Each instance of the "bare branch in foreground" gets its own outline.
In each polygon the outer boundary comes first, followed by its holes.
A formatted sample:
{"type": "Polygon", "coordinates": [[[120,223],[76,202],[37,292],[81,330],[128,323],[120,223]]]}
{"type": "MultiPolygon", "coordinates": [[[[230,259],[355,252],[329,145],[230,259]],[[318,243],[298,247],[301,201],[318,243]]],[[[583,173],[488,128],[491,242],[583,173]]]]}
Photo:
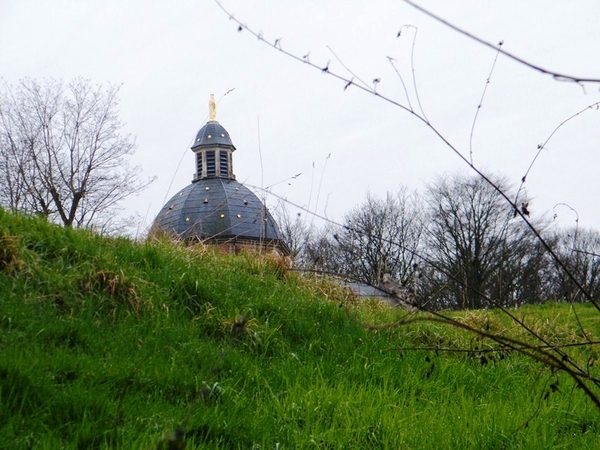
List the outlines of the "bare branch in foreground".
{"type": "MultiPolygon", "coordinates": [[[[454,326],[471,332],[514,350],[537,361],[554,370],[564,370],[573,378],[577,386],[583,389],[596,406],[600,408],[600,399],[592,390],[591,382],[595,387],[600,387],[600,380],[594,377],[558,347],[554,346],[511,312],[483,293],[477,293],[487,300],[489,306],[497,307],[543,345],[534,345],[504,336],[482,331],[439,313],[427,310],[416,304],[412,304],[428,315],[421,317],[410,317],[402,319],[394,324],[382,325],[387,328],[413,322],[426,321],[441,323],[454,326]]],[[[350,78],[337,74],[328,61],[326,65],[320,65],[310,62],[307,55],[300,57],[262,38],[262,33],[256,33],[245,24],[234,18],[221,4],[218,0],[214,0],[237,25],[276,50],[291,58],[308,65],[343,82],[346,88],[353,86],[405,111],[424,124],[453,152],[502,197],[520,217],[551,257],[577,288],[596,309],[600,312],[600,304],[596,301],[576,278],[574,274],[561,259],[528,218],[527,207],[524,212],[508,195],[502,188],[478,168],[449,141],[440,131],[428,121],[421,109],[420,113],[401,103],[376,91],[374,87],[355,83],[350,78]]],[[[419,255],[424,262],[443,273],[457,283],[462,284],[464,282],[436,266],[435,262],[419,255]]],[[[294,206],[326,221],[332,223],[327,217],[323,217],[298,205],[283,199],[294,206]]],[[[275,193],[269,192],[269,194],[278,197],[275,193]]],[[[362,324],[368,328],[372,327],[367,324],[362,324]]],[[[570,81],[582,81],[574,79],[570,81]]],[[[465,286],[472,290],[471,286],[465,286]]]]}
{"type": "MultiPolygon", "coordinates": [[[[522,59],[504,50],[500,49],[498,51],[509,58],[534,70],[553,77],[555,79],[561,81],[567,81],[577,83],[600,83],[600,78],[594,78],[574,76],[564,74],[548,70],[522,59]]],[[[436,20],[455,31],[466,36],[471,39],[483,45],[496,50],[497,46],[494,44],[487,42],[460,28],[452,24],[439,16],[409,0],[403,0],[408,4],[430,17],[436,20]]]]}

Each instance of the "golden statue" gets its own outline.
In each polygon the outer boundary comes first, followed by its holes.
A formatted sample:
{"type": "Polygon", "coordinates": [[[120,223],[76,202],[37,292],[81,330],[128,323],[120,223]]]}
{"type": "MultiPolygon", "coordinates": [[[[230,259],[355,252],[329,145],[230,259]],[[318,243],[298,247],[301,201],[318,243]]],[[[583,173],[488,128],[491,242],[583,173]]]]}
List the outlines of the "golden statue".
{"type": "Polygon", "coordinates": [[[214,97],[214,93],[210,95],[209,106],[209,120],[212,121],[216,121],[217,107],[214,97]]]}

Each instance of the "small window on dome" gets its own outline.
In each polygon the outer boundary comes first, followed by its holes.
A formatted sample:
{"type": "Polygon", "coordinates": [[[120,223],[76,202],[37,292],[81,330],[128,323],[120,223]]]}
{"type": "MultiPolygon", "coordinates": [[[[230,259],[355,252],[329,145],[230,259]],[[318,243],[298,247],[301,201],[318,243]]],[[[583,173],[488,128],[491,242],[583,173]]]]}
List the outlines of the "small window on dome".
{"type": "Polygon", "coordinates": [[[196,154],[197,158],[197,171],[198,177],[201,177],[202,175],[202,154],[203,153],[199,152],[196,154]]]}
{"type": "Polygon", "coordinates": [[[229,170],[228,163],[228,156],[226,151],[220,151],[219,157],[220,163],[220,176],[223,177],[227,177],[228,175],[228,168],[229,170]]]}
{"type": "Polygon", "coordinates": [[[214,177],[216,174],[215,155],[215,151],[207,151],[206,154],[206,171],[207,177],[214,177]]]}

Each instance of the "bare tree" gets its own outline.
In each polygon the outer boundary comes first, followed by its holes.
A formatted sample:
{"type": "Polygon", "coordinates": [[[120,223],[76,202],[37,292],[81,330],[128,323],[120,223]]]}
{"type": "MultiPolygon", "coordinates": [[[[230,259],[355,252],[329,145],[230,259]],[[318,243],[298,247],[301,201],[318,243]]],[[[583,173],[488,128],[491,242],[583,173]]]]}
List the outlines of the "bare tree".
{"type": "MultiPolygon", "coordinates": [[[[497,293],[496,300],[497,304],[506,307],[517,307],[527,304],[539,304],[547,301],[552,290],[552,282],[556,269],[556,265],[543,246],[527,232],[522,223],[518,222],[512,224],[512,230],[505,238],[505,247],[495,279],[496,288],[493,290],[497,293]]],[[[552,246],[555,240],[549,235],[547,242],[552,246]]]]}
{"type": "MultiPolygon", "coordinates": [[[[556,250],[569,269],[581,280],[590,294],[596,298],[600,295],[600,234],[597,230],[572,228],[558,230],[555,234],[556,250]]],[[[549,293],[558,299],[581,301],[584,300],[581,292],[573,282],[560,271],[554,269],[552,288],[549,293]]]]}
{"type": "Polygon", "coordinates": [[[56,80],[37,81],[32,79],[22,79],[16,87],[3,83],[0,93],[0,202],[11,210],[36,213],[67,226],[102,226],[114,216],[120,201],[143,190],[152,180],[142,181],[139,176],[139,168],[128,165],[127,158],[135,152],[135,141],[131,136],[122,132],[123,124],[118,117],[118,86],[94,86],[87,80],[78,78],[66,84],[56,80]]]}
{"type": "MultiPolygon", "coordinates": [[[[440,298],[444,299],[444,307],[465,308],[480,308],[488,306],[484,301],[485,297],[508,303],[505,299],[513,297],[518,285],[517,277],[520,269],[527,263],[526,246],[531,239],[519,220],[512,222],[513,213],[496,190],[480,178],[461,175],[455,175],[450,177],[441,177],[429,186],[427,194],[428,209],[430,214],[427,242],[429,257],[443,273],[434,275],[434,290],[444,285],[445,289],[440,292],[440,298]]],[[[509,192],[506,181],[497,177],[490,176],[503,192],[509,192]]]]}
{"type": "Polygon", "coordinates": [[[322,228],[313,229],[301,252],[302,257],[299,263],[300,268],[308,271],[346,276],[341,266],[337,250],[337,242],[332,238],[333,234],[330,227],[327,226],[322,228]]]}
{"type": "Polygon", "coordinates": [[[365,201],[353,209],[344,217],[343,226],[329,231],[337,243],[335,247],[336,259],[343,273],[357,280],[377,286],[385,273],[398,280],[404,280],[413,273],[416,262],[416,252],[419,247],[423,228],[420,200],[415,193],[410,193],[406,188],[402,188],[395,194],[387,193],[385,198],[381,199],[368,194],[365,201]]]}
{"type": "Polygon", "coordinates": [[[305,222],[301,217],[300,211],[293,217],[286,205],[285,199],[280,199],[272,211],[277,221],[283,240],[290,249],[290,256],[295,259],[296,264],[302,265],[304,258],[304,249],[306,245],[311,239],[311,230],[307,227],[305,222]]]}

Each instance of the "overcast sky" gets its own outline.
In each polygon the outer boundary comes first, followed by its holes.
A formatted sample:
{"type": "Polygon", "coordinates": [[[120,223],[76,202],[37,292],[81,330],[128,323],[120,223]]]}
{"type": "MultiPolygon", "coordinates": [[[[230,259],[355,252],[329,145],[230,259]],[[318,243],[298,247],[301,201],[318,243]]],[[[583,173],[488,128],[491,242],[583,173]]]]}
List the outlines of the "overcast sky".
{"type": "MultiPolygon", "coordinates": [[[[240,182],[269,188],[273,193],[337,221],[369,193],[382,196],[403,186],[421,191],[437,176],[468,168],[432,131],[408,113],[352,86],[344,90],[344,83],[281,54],[238,27],[212,0],[150,1],[0,0],[0,76],[13,85],[22,77],[70,79],[81,76],[95,83],[122,83],[120,113],[126,132],[136,135],[138,150],[132,162],[140,166],[144,176],[158,176],[145,193],[126,202],[127,214],[140,213],[148,226],[167,199],[191,182],[195,161],[189,148],[196,133],[208,118],[208,100],[211,93],[219,101],[217,119],[229,132],[236,148],[233,168],[240,182]]],[[[302,0],[222,0],[223,6],[271,43],[280,38],[280,47],[300,56],[310,53],[310,61],[352,78],[339,61],[366,82],[380,78],[377,91],[407,106],[404,90],[387,57],[392,57],[410,91],[410,103],[416,107],[412,76],[413,68],[421,104],[432,125],[468,158],[472,124],[496,53],[435,21],[400,0],[361,1],[302,0]],[[411,49],[415,28],[404,28],[401,37],[396,35],[404,24],[418,28],[411,68],[411,49]]],[[[596,0],[507,0],[500,2],[429,0],[415,2],[489,42],[504,41],[503,49],[546,69],[581,77],[600,78],[600,3],[596,0]]],[[[504,175],[517,186],[541,144],[569,116],[600,100],[599,85],[561,82],[500,56],[492,74],[472,138],[473,161],[479,168],[504,175]]],[[[565,202],[579,214],[579,226],[600,228],[600,111],[589,110],[562,126],[547,144],[525,183],[532,216],[553,215],[554,206],[565,202]]],[[[561,205],[556,210],[561,224],[575,225],[575,213],[561,205]]],[[[268,196],[267,201],[272,206],[278,199],[268,196]]]]}

